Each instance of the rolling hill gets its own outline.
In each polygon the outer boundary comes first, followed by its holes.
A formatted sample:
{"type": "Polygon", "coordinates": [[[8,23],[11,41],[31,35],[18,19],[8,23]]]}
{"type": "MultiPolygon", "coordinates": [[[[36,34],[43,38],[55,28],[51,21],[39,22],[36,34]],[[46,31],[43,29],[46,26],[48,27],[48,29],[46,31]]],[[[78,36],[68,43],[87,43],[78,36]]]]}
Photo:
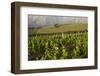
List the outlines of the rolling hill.
{"type": "Polygon", "coordinates": [[[30,35],[31,34],[35,34],[48,33],[58,33],[62,32],[60,33],[65,32],[79,31],[83,31],[88,29],[88,25],[84,23],[85,24],[81,23],[77,23],[75,24],[67,24],[59,25],[58,27],[54,27],[56,26],[54,25],[50,27],[51,26],[44,28],[46,27],[34,28],[28,28],[28,34],[30,35]]]}

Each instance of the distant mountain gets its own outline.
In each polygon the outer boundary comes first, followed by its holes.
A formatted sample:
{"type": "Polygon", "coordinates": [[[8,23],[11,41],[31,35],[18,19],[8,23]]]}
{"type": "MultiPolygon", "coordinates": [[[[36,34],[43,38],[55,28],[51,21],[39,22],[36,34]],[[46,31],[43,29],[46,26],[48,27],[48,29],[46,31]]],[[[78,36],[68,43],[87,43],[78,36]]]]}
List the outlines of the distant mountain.
{"type": "Polygon", "coordinates": [[[50,26],[54,26],[56,24],[67,24],[80,23],[87,23],[88,22],[88,18],[86,17],[80,17],[66,16],[41,16],[37,15],[39,16],[32,15],[28,15],[28,27],[31,28],[43,27],[46,26],[44,27],[48,26],[46,27],[50,26]]]}

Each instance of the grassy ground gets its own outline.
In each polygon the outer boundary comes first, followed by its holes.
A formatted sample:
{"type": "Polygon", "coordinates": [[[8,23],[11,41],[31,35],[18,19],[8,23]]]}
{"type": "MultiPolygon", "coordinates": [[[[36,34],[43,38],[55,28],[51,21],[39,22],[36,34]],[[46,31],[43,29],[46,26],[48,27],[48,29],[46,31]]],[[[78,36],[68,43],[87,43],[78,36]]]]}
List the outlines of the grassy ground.
{"type": "Polygon", "coordinates": [[[50,27],[46,27],[45,29],[45,27],[37,29],[35,29],[29,28],[28,30],[29,34],[31,34],[38,33],[36,34],[41,33],[54,33],[65,32],[76,31],[80,31],[87,30],[88,27],[87,24],[82,24],[79,23],[75,24],[69,24],[59,25],[59,27],[52,26],[50,27]]]}

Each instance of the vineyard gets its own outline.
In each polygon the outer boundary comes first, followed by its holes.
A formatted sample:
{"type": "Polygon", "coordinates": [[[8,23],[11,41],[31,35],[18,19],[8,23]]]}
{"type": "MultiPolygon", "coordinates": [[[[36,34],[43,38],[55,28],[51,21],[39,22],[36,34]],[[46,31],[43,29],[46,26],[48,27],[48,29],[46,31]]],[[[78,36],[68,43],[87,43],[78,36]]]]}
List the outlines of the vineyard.
{"type": "Polygon", "coordinates": [[[29,36],[28,39],[28,60],[50,60],[65,59],[72,59],[87,58],[88,56],[88,35],[87,31],[83,32],[69,33],[54,34],[50,35],[49,34],[41,35],[39,35],[29,36]]]}

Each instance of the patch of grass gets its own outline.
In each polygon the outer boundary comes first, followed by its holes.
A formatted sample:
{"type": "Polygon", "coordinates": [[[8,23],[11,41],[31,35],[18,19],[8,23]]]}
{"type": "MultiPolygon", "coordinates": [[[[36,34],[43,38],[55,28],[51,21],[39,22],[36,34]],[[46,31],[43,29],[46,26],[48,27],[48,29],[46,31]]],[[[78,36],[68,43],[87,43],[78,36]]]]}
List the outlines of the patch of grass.
{"type": "Polygon", "coordinates": [[[41,33],[53,33],[64,32],[77,31],[82,31],[87,30],[88,27],[87,24],[78,23],[76,24],[67,24],[59,25],[59,27],[52,26],[50,27],[46,27],[45,29],[45,27],[37,29],[35,29],[29,28],[28,31],[29,29],[28,33],[31,34],[38,33],[36,34],[41,33]]]}

